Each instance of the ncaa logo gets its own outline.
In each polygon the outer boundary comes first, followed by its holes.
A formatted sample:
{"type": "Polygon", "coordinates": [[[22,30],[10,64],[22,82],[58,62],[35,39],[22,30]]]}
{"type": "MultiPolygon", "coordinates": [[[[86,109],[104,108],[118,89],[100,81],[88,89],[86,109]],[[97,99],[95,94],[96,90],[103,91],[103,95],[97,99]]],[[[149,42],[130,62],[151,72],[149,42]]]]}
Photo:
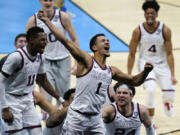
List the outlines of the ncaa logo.
{"type": "Polygon", "coordinates": [[[161,29],[157,29],[156,35],[159,35],[161,33],[161,29]]]}

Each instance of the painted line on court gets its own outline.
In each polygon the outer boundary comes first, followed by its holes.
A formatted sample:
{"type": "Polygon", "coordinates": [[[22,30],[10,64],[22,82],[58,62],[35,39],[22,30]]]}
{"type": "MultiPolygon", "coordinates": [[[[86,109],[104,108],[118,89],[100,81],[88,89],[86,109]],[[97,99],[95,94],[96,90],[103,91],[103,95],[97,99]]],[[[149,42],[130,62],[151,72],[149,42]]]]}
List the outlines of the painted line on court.
{"type": "Polygon", "coordinates": [[[174,130],[167,132],[158,134],[161,135],[168,135],[168,134],[180,132],[180,129],[176,129],[178,130],[174,130]]]}
{"type": "Polygon", "coordinates": [[[99,24],[109,32],[113,35],[119,40],[126,46],[129,47],[127,43],[116,35],[116,34],[109,29],[99,21],[91,15],[79,5],[71,0],[69,1],[71,2],[75,5],[82,11],[85,13],[96,22],[99,24]]]}

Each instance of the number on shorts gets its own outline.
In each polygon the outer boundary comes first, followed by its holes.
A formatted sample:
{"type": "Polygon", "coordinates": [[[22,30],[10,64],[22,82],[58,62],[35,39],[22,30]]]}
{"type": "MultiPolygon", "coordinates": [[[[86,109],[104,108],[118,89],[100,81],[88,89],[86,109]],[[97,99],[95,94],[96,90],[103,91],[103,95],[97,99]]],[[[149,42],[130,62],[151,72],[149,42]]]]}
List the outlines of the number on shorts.
{"type": "Polygon", "coordinates": [[[155,53],[156,51],[156,45],[152,45],[148,50],[149,51],[155,53]]]}
{"type": "Polygon", "coordinates": [[[49,36],[49,41],[52,42],[56,42],[57,40],[55,36],[51,33],[49,33],[48,38],[49,36]]]}
{"type": "MultiPolygon", "coordinates": [[[[117,128],[115,131],[114,135],[124,135],[125,133],[125,129],[117,128]]],[[[135,135],[135,131],[137,130],[133,130],[126,135],[135,135]]]]}
{"type": "Polygon", "coordinates": [[[125,131],[125,129],[117,128],[115,131],[114,135],[124,135],[125,131]]]}
{"type": "Polygon", "coordinates": [[[98,85],[96,92],[96,94],[99,94],[99,91],[102,84],[102,82],[99,82],[98,85]]]}
{"type": "Polygon", "coordinates": [[[28,82],[27,86],[30,86],[34,84],[35,76],[35,74],[33,75],[28,76],[28,82]]]}

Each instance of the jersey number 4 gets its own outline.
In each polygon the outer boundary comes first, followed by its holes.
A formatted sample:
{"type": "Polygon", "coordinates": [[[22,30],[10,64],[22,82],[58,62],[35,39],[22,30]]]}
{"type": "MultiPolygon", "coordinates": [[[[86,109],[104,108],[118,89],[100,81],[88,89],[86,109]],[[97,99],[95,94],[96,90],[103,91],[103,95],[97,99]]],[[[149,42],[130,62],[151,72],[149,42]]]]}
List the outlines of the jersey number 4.
{"type": "Polygon", "coordinates": [[[151,45],[151,47],[147,50],[154,53],[156,52],[156,45],[151,45]]]}

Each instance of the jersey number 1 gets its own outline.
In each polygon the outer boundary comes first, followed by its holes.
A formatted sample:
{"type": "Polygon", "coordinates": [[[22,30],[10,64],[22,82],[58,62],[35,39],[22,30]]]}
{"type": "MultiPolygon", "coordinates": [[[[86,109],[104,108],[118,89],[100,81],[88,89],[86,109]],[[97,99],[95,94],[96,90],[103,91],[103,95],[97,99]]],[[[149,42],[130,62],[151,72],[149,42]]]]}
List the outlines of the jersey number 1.
{"type": "Polygon", "coordinates": [[[102,82],[99,82],[98,85],[96,92],[96,94],[99,94],[99,91],[102,84],[102,82]]]}

